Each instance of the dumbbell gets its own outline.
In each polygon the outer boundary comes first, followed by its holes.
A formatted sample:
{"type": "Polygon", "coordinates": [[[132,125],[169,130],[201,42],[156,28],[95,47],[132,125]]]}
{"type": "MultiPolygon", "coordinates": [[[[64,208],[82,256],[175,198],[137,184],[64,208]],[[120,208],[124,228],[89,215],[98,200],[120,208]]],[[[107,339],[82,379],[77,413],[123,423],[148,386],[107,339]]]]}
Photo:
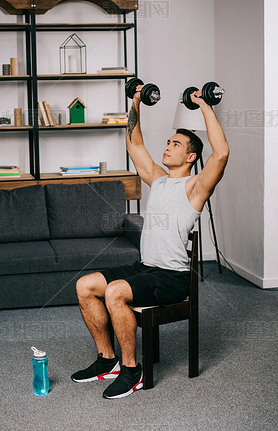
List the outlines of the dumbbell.
{"type": "MultiPolygon", "coordinates": [[[[225,90],[219,86],[216,82],[208,82],[203,86],[202,91],[202,97],[207,104],[211,106],[219,104],[222,99],[222,97],[225,92],[225,90]]],[[[195,103],[193,103],[190,96],[193,92],[198,91],[198,87],[188,87],[183,93],[181,102],[189,109],[192,110],[198,109],[199,107],[200,106],[195,103]]]]}
{"type": "Polygon", "coordinates": [[[150,106],[156,104],[160,99],[160,90],[155,84],[149,83],[145,85],[144,84],[143,81],[137,78],[132,78],[126,83],[125,88],[126,93],[127,97],[131,98],[131,100],[136,92],[136,87],[139,85],[144,85],[144,86],[140,92],[141,100],[144,104],[150,106]]]}

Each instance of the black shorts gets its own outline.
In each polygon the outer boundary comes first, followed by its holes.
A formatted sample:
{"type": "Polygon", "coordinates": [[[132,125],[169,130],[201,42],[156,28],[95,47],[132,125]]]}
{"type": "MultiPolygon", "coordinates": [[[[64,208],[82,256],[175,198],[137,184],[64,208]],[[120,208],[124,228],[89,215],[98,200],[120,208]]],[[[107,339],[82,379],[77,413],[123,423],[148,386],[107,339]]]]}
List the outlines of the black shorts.
{"type": "Polygon", "coordinates": [[[189,271],[177,271],[147,266],[137,261],[132,265],[128,265],[111,268],[99,271],[106,279],[107,283],[120,279],[123,279],[129,283],[131,287],[133,295],[132,305],[138,306],[164,305],[183,301],[189,294],[189,282],[190,278],[189,271]]]}

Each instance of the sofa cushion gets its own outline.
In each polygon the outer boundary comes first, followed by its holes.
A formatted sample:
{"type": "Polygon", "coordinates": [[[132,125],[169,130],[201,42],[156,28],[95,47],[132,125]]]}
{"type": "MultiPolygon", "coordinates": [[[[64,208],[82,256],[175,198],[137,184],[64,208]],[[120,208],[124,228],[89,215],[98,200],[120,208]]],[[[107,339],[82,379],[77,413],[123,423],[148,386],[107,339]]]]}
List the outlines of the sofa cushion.
{"type": "Polygon", "coordinates": [[[72,239],[56,240],[51,240],[49,241],[56,255],[59,271],[80,270],[86,270],[90,269],[95,270],[126,264],[131,264],[140,258],[139,250],[127,239],[122,236],[121,237],[99,238],[72,239]]]}
{"type": "Polygon", "coordinates": [[[0,190],[0,243],[43,240],[49,238],[49,231],[46,206],[44,187],[37,185],[9,190],[0,190]]]}
{"type": "Polygon", "coordinates": [[[0,245],[0,275],[36,273],[52,271],[56,271],[58,267],[57,265],[55,253],[48,241],[34,241],[32,242],[6,243],[0,245]]]}
{"type": "Polygon", "coordinates": [[[124,226],[125,204],[125,189],[122,181],[105,181],[93,183],[68,185],[55,184],[45,185],[48,216],[51,238],[88,238],[123,235],[124,226]]]}

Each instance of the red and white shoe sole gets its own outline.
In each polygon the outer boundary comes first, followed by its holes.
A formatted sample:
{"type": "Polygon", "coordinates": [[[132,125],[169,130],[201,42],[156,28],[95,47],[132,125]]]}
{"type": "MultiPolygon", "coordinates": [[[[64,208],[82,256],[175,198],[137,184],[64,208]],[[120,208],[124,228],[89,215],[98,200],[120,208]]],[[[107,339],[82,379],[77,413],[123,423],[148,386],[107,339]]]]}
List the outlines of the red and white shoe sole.
{"type": "Polygon", "coordinates": [[[136,391],[137,391],[143,388],[143,374],[141,374],[141,377],[139,382],[135,385],[128,391],[125,393],[120,394],[113,396],[106,396],[105,394],[105,398],[110,399],[116,399],[125,397],[129,395],[130,395],[136,391]]]}
{"type": "Polygon", "coordinates": [[[81,383],[89,382],[106,379],[115,379],[120,373],[120,366],[118,362],[113,369],[109,372],[98,375],[90,378],[79,380],[72,379],[74,382],[81,383]]]}

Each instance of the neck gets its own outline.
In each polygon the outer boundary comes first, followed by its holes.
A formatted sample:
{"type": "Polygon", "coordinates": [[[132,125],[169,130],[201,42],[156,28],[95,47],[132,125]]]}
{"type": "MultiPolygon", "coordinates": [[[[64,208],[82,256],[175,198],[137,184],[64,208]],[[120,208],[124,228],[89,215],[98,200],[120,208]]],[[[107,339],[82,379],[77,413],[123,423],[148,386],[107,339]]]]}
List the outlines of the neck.
{"type": "Polygon", "coordinates": [[[190,176],[190,168],[186,168],[186,170],[183,166],[183,168],[169,168],[169,172],[168,177],[171,178],[178,178],[190,176]]]}

